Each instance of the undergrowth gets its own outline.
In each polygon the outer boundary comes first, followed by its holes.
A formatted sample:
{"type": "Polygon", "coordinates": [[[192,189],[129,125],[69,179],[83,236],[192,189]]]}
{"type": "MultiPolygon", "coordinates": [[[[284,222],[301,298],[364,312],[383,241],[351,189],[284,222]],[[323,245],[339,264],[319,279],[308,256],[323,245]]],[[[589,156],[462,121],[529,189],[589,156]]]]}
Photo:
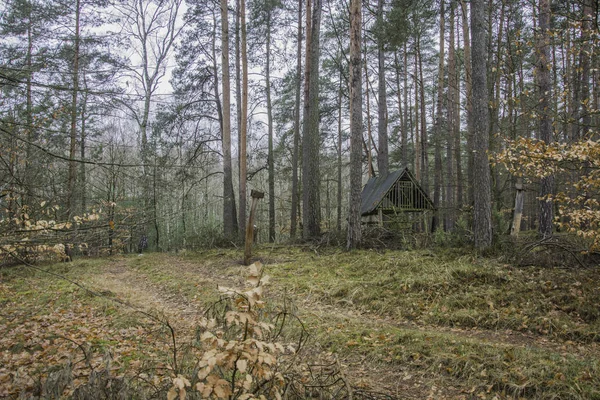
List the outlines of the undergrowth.
{"type": "MultiPolygon", "coordinates": [[[[354,389],[355,394],[381,392],[388,377],[400,374],[410,387],[447,385],[455,388],[454,397],[600,399],[598,344],[600,328],[600,292],[595,269],[522,267],[497,259],[482,258],[460,249],[406,251],[364,250],[350,253],[327,247],[303,246],[293,248],[265,246],[257,248],[256,257],[264,261],[272,277],[267,304],[254,310],[253,323],[247,326],[235,315],[247,313],[249,294],[259,281],[244,289],[245,267],[240,265],[241,254],[233,250],[213,250],[182,255],[151,254],[50,265],[45,269],[88,284],[103,294],[96,297],[70,284],[25,268],[0,269],[0,303],[4,310],[0,324],[9,335],[0,344],[0,353],[6,358],[0,367],[0,386],[5,387],[7,376],[27,391],[48,398],[61,388],[60,383],[71,373],[68,395],[82,399],[89,398],[93,385],[113,385],[106,398],[165,398],[167,394],[199,397],[208,386],[216,397],[215,388],[227,381],[241,398],[246,375],[253,364],[242,343],[257,326],[262,333],[251,340],[282,344],[272,353],[278,365],[271,374],[281,373],[277,386],[280,396],[293,391],[298,399],[326,392],[320,385],[331,381],[340,395],[354,389]],[[127,285],[137,285],[172,303],[213,312],[204,320],[190,317],[188,310],[181,310],[181,321],[172,314],[151,313],[156,319],[134,312],[121,303],[136,305],[145,299],[128,293],[127,285]],[[35,355],[35,373],[26,380],[27,363],[35,355]],[[102,287],[107,276],[116,281],[127,277],[120,286],[102,287]],[[294,345],[306,330],[312,341],[302,346],[294,345]],[[320,378],[311,393],[305,375],[320,378]],[[290,353],[289,346],[307,348],[303,356],[290,353]],[[212,364],[212,370],[199,376],[197,372],[212,364]],[[241,288],[217,290],[224,286],[241,288]]],[[[275,392],[264,393],[266,398],[276,398],[275,392]]]]}

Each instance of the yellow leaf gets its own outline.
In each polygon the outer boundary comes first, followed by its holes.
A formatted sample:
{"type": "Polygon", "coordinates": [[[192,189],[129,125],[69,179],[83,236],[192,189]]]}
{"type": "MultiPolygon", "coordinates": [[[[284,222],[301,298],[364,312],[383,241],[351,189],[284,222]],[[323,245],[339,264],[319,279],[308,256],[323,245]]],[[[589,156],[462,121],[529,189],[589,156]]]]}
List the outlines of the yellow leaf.
{"type": "Polygon", "coordinates": [[[239,360],[236,362],[236,366],[238,370],[242,373],[245,373],[247,368],[247,360],[239,360]]]}
{"type": "Polygon", "coordinates": [[[178,395],[178,391],[176,387],[175,388],[174,386],[170,388],[167,394],[167,400],[174,400],[176,399],[178,395]]]}

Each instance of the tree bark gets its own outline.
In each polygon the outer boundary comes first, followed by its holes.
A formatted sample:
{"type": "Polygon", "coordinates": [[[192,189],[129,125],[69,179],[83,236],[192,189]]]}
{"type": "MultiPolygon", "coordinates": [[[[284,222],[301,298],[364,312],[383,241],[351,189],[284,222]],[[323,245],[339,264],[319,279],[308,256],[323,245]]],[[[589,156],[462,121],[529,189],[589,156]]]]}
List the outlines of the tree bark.
{"type": "MultiPolygon", "coordinates": [[[[87,115],[88,93],[87,81],[85,71],[84,71],[83,75],[84,93],[82,101],[81,120],[80,150],[80,159],[85,161],[86,153],[86,134],[87,136],[86,127],[87,115]]],[[[79,175],[81,195],[80,201],[81,203],[81,213],[86,213],[87,201],[86,164],[81,162],[79,168],[79,175]]]]}
{"type": "Polygon", "coordinates": [[[361,62],[362,58],[361,51],[361,0],[351,0],[350,7],[350,69],[349,73],[350,87],[350,130],[351,140],[350,163],[350,192],[348,226],[347,239],[347,249],[353,249],[359,247],[362,239],[361,230],[361,214],[360,216],[362,182],[361,143],[363,134],[362,107],[362,101],[361,62]]]}
{"type": "Polygon", "coordinates": [[[366,154],[367,158],[369,178],[375,176],[375,173],[373,165],[372,151],[372,147],[374,143],[373,139],[372,130],[371,117],[370,106],[369,83],[367,63],[366,42],[366,38],[362,38],[365,42],[364,48],[363,61],[363,65],[365,84],[365,98],[366,108],[367,130],[367,137],[365,149],[366,154]]]}
{"type": "MultiPolygon", "coordinates": [[[[389,166],[388,143],[388,121],[387,96],[385,70],[385,62],[384,39],[380,34],[377,40],[378,52],[378,139],[378,156],[377,160],[379,175],[384,176],[388,175],[389,166]]],[[[383,23],[383,16],[384,0],[378,0],[377,11],[377,18],[379,23],[383,23]]]]}
{"type": "Polygon", "coordinates": [[[267,157],[268,171],[269,201],[269,242],[275,242],[275,227],[276,223],[275,218],[275,177],[274,164],[273,141],[273,120],[271,94],[270,67],[271,57],[271,11],[268,9],[266,32],[266,55],[266,67],[265,71],[266,87],[267,112],[268,134],[268,153],[267,157]]]}
{"type": "Polygon", "coordinates": [[[338,124],[337,147],[337,213],[336,228],[339,233],[342,229],[342,107],[343,91],[342,93],[344,79],[342,70],[340,67],[339,77],[338,100],[338,124]]]}
{"type": "Polygon", "coordinates": [[[75,9],[75,21],[74,44],[73,67],[73,80],[70,129],[70,138],[69,157],[67,199],[67,218],[69,219],[74,215],[76,177],[77,175],[77,164],[75,160],[74,161],[77,148],[77,103],[79,88],[79,69],[80,47],[80,19],[81,7],[80,0],[76,0],[75,9]]]}
{"type": "Polygon", "coordinates": [[[224,174],[223,185],[223,218],[224,236],[228,239],[234,238],[237,232],[237,222],[234,198],[232,174],[231,145],[231,110],[230,97],[229,46],[228,10],[227,0],[221,0],[221,21],[222,35],[221,39],[222,45],[221,49],[222,67],[222,94],[223,98],[222,102],[223,122],[222,136],[223,156],[223,170],[224,174]]]}
{"type": "MultiPolygon", "coordinates": [[[[475,131],[473,117],[473,77],[471,55],[471,46],[472,40],[469,33],[470,32],[469,25],[467,8],[465,0],[461,0],[462,22],[464,50],[465,79],[466,93],[467,129],[467,156],[468,160],[467,173],[467,178],[469,183],[468,188],[468,197],[467,201],[469,205],[474,203],[474,190],[473,186],[474,178],[474,139],[475,131]]],[[[462,184],[457,177],[457,184],[459,188],[462,184]]],[[[457,174],[459,172],[457,168],[457,174]]],[[[457,195],[457,201],[459,200],[457,195]]]]}
{"type": "Polygon", "coordinates": [[[243,118],[242,113],[242,63],[241,46],[242,48],[241,37],[242,1],[244,9],[244,23],[245,21],[245,0],[236,0],[235,37],[235,50],[236,60],[235,64],[236,82],[236,110],[238,137],[238,156],[239,162],[238,166],[239,182],[239,216],[238,220],[239,226],[239,234],[241,239],[245,239],[247,192],[246,172],[247,168],[246,152],[247,146],[246,142],[247,138],[247,132],[243,129],[242,122],[243,118]]]}
{"type": "Polygon", "coordinates": [[[422,174],[422,184],[426,192],[429,193],[429,170],[428,147],[427,125],[425,97],[425,84],[423,74],[423,63],[420,45],[420,40],[417,40],[417,50],[419,54],[418,60],[419,74],[419,89],[420,101],[419,103],[421,110],[420,114],[421,122],[420,126],[421,130],[421,148],[420,150],[422,174]]]}
{"type": "Polygon", "coordinates": [[[404,96],[406,99],[406,89],[402,90],[400,84],[399,61],[397,51],[394,55],[395,59],[395,68],[396,86],[397,94],[398,110],[400,122],[400,142],[401,166],[408,166],[408,161],[406,158],[407,134],[406,130],[407,130],[404,107],[402,100],[402,92],[404,92],[404,96]]]}
{"type": "MultiPolygon", "coordinates": [[[[539,88],[538,96],[539,96],[538,106],[539,122],[539,138],[545,143],[550,145],[553,141],[553,134],[551,108],[552,85],[550,71],[550,45],[549,41],[550,35],[550,23],[551,13],[549,0],[539,0],[539,11],[538,15],[539,21],[538,32],[536,36],[537,51],[536,70],[539,88]]],[[[540,236],[544,238],[552,236],[554,214],[552,201],[547,197],[552,195],[554,184],[554,176],[548,176],[541,179],[541,186],[539,206],[539,226],[538,231],[540,236]]]]}
{"type": "Polygon", "coordinates": [[[434,181],[433,202],[436,210],[432,220],[432,225],[431,229],[433,233],[439,227],[440,211],[440,205],[442,177],[442,168],[441,145],[443,129],[442,122],[443,116],[444,76],[445,39],[445,0],[441,0],[440,5],[439,46],[439,62],[438,66],[437,99],[435,129],[435,135],[434,176],[434,181]]]}
{"type": "MultiPolygon", "coordinates": [[[[460,104],[456,104],[458,92],[458,81],[456,64],[455,37],[455,2],[451,1],[449,25],[448,64],[448,123],[446,149],[446,185],[445,214],[445,229],[449,231],[453,230],[455,217],[454,211],[456,206],[455,199],[456,181],[454,171],[454,163],[455,161],[454,146],[456,142],[455,135],[460,135],[460,120],[457,114],[460,104]]],[[[460,137],[458,141],[460,146],[460,137]]],[[[460,155],[460,148],[458,152],[460,155]]]]}
{"type": "Polygon", "coordinates": [[[487,55],[486,43],[487,43],[485,15],[486,15],[486,0],[472,0],[471,4],[472,74],[472,99],[473,115],[472,119],[475,135],[473,139],[474,149],[474,175],[472,185],[474,189],[474,233],[475,247],[481,250],[492,245],[491,196],[490,166],[488,157],[489,139],[489,119],[487,75],[487,67],[486,63],[487,55]]]}
{"type": "MultiPolygon", "coordinates": [[[[320,180],[319,157],[320,144],[319,123],[319,58],[320,54],[319,41],[322,4],[322,0],[313,0],[311,13],[307,6],[307,20],[311,18],[310,29],[310,38],[307,37],[307,51],[309,55],[305,70],[308,90],[308,100],[305,105],[303,144],[302,142],[303,156],[303,234],[304,239],[313,239],[319,237],[321,232],[320,226],[321,220],[320,197],[320,180]]],[[[311,1],[307,0],[308,5],[311,1]]]]}
{"type": "Polygon", "coordinates": [[[297,40],[297,52],[296,75],[296,97],[294,113],[294,130],[293,145],[292,168],[292,194],[291,205],[290,228],[290,236],[293,240],[296,236],[297,222],[297,213],[299,200],[298,179],[299,142],[300,134],[300,108],[302,79],[301,72],[302,38],[302,0],[298,0],[298,17],[297,40]]]}
{"type": "Polygon", "coordinates": [[[402,145],[402,156],[403,162],[405,167],[408,167],[409,163],[408,156],[408,133],[409,125],[412,132],[412,123],[409,118],[412,118],[409,110],[408,79],[408,51],[406,41],[403,46],[404,54],[403,89],[404,92],[403,97],[404,125],[404,129],[402,133],[401,141],[402,145]]]}
{"type": "Polygon", "coordinates": [[[241,97],[241,105],[240,110],[241,112],[240,123],[239,172],[239,213],[240,217],[239,222],[240,228],[239,230],[240,234],[245,235],[246,227],[247,181],[247,144],[248,110],[248,68],[247,45],[246,10],[246,0],[240,0],[240,17],[241,39],[241,62],[242,68],[241,97]]]}
{"type": "Polygon", "coordinates": [[[418,182],[422,183],[421,154],[421,145],[420,141],[421,139],[419,126],[420,126],[419,87],[419,71],[418,69],[419,61],[418,62],[419,54],[415,48],[414,63],[414,101],[415,99],[414,108],[415,118],[414,129],[412,133],[414,144],[414,162],[415,176],[418,182]]]}

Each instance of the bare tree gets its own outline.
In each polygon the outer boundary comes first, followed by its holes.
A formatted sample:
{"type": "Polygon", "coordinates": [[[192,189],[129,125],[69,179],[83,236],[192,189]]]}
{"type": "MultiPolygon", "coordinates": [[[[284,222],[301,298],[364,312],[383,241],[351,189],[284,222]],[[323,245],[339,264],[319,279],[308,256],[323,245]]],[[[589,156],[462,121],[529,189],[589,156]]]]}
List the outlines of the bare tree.
{"type": "MultiPolygon", "coordinates": [[[[151,151],[148,140],[148,130],[152,105],[160,85],[167,72],[167,64],[176,40],[183,26],[179,25],[179,14],[183,0],[124,0],[117,9],[123,19],[123,26],[131,42],[131,49],[136,57],[140,60],[138,65],[130,66],[129,71],[134,83],[133,88],[135,92],[134,101],[123,101],[123,104],[127,107],[138,126],[139,131],[143,169],[143,182],[144,214],[151,205],[156,214],[156,199],[153,194],[157,192],[151,189],[152,178],[156,171],[150,168],[151,151]]],[[[157,247],[158,245],[158,223],[154,214],[156,235],[157,247]]]]}

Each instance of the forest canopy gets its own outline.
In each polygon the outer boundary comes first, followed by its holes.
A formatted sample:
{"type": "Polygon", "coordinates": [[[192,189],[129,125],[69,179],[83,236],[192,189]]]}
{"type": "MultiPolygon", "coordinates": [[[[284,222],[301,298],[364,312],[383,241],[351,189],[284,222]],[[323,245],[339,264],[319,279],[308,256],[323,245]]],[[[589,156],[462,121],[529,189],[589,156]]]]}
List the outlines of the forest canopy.
{"type": "Polygon", "coordinates": [[[598,209],[599,43],[598,3],[591,0],[549,1],[377,0],[340,3],[328,0],[170,0],[134,1],[78,0],[66,3],[52,0],[10,0],[0,6],[0,226],[2,258],[37,257],[40,252],[101,254],[138,251],[140,247],[169,250],[231,244],[242,240],[250,208],[249,193],[253,188],[267,194],[258,204],[255,226],[260,242],[318,238],[325,233],[346,235],[349,249],[361,244],[360,188],[369,178],[408,166],[438,210],[413,225],[419,230],[461,234],[478,248],[489,247],[496,236],[531,229],[544,238],[565,230],[583,237],[588,249],[597,249],[600,242],[598,209]]]}

